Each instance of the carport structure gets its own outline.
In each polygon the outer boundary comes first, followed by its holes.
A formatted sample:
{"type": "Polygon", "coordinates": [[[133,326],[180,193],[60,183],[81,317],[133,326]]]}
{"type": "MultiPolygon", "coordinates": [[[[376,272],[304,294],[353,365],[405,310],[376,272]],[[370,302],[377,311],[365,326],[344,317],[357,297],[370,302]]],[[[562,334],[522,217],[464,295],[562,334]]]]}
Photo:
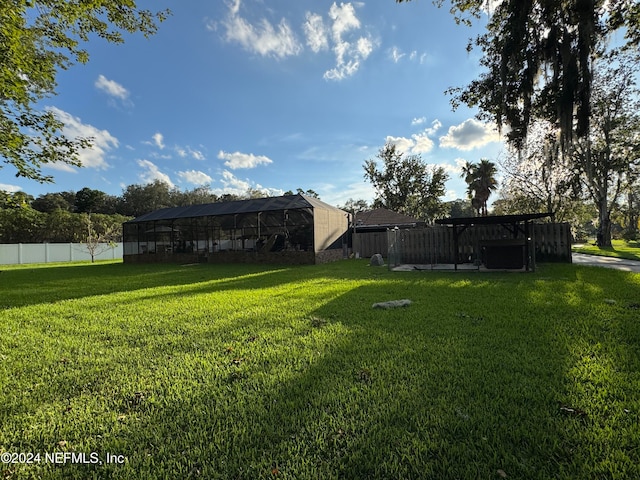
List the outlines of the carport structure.
{"type": "MultiPolygon", "coordinates": [[[[475,239],[473,249],[477,260],[481,261],[487,269],[524,269],[528,271],[535,270],[535,250],[532,246],[531,227],[533,220],[550,217],[553,213],[535,213],[531,214],[525,214],[494,216],[450,218],[435,220],[439,224],[453,227],[454,252],[460,252],[460,236],[469,229],[480,226],[497,226],[502,228],[498,231],[485,229],[484,234],[474,235],[475,239]]],[[[459,254],[454,257],[454,269],[458,270],[459,254]]]]}

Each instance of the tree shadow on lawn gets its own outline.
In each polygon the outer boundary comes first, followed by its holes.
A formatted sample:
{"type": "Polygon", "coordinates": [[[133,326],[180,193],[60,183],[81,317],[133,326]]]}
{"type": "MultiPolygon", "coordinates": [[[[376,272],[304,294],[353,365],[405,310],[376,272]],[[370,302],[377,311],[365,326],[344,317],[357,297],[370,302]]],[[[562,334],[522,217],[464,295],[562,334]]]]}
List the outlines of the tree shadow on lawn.
{"type": "MultiPolygon", "coordinates": [[[[616,445],[599,445],[595,434],[585,436],[583,431],[603,431],[620,425],[619,419],[587,418],[563,410],[572,397],[571,348],[592,334],[573,330],[572,322],[580,325],[593,297],[588,278],[577,277],[577,282],[489,280],[456,287],[462,289],[451,304],[451,286],[398,285],[385,282],[354,289],[314,311],[309,330],[298,335],[313,337],[333,325],[342,328],[320,355],[284,380],[267,383],[253,381],[261,372],[248,369],[240,376],[229,375],[222,406],[213,397],[218,393],[203,388],[185,403],[172,404],[168,413],[146,423],[149,429],[161,423],[170,428],[161,437],[197,428],[206,434],[190,446],[189,436],[183,437],[167,457],[180,458],[173,466],[183,473],[201,471],[204,477],[269,478],[275,472],[285,478],[492,478],[500,470],[513,478],[575,478],[589,474],[611,475],[621,454],[616,445]],[[404,293],[425,294],[406,310],[381,311],[370,309],[373,301],[393,299],[404,293]],[[478,303],[477,296],[505,298],[497,290],[510,289],[512,302],[488,314],[478,303]],[[577,300],[554,314],[548,303],[555,294],[577,300]],[[198,405],[209,405],[215,427],[208,438],[208,415],[192,415],[198,405]],[[587,452],[596,445],[602,458],[591,458],[587,452]],[[166,418],[181,418],[177,425],[166,425],[166,418]]],[[[630,449],[625,468],[637,465],[638,453],[630,449]]],[[[144,427],[134,442],[150,445],[144,427]]],[[[638,364],[638,348],[628,350],[638,364]]],[[[633,386],[627,386],[627,395],[638,395],[633,386]]],[[[287,358],[274,358],[275,362],[287,363],[287,358]]]]}
{"type": "Polygon", "coordinates": [[[514,478],[549,478],[558,460],[558,440],[562,435],[556,404],[564,383],[564,347],[551,341],[553,331],[507,326],[506,322],[529,323],[533,319],[486,315],[473,299],[473,292],[504,287],[498,283],[452,287],[450,281],[426,289],[407,281],[403,287],[382,282],[352,290],[313,312],[308,328],[292,334],[288,341],[309,345],[303,362],[274,349],[273,358],[239,368],[229,365],[179,398],[164,398],[160,404],[141,407],[141,420],[117,441],[103,443],[104,450],[131,453],[127,479],[154,470],[157,475],[212,478],[492,478],[500,468],[514,478]],[[410,286],[425,296],[405,310],[372,310],[371,303],[405,293],[410,286]],[[460,299],[453,307],[450,303],[452,288],[460,288],[460,299]]]}
{"type": "MultiPolygon", "coordinates": [[[[253,335],[236,352],[211,358],[187,342],[176,353],[175,363],[167,365],[166,384],[136,401],[134,393],[120,404],[126,420],[94,444],[92,450],[128,455],[128,465],[107,467],[68,465],[51,478],[83,478],[89,473],[101,478],[140,478],[147,475],[168,478],[423,478],[494,478],[502,471],[511,478],[588,478],[598,469],[588,452],[596,445],[604,461],[620,459],[616,445],[599,445],[585,432],[615,429],[623,419],[566,412],[563,407],[579,410],[583,405],[567,403],[577,399],[572,372],[576,358],[575,345],[596,340],[599,329],[605,328],[600,307],[594,312],[591,307],[608,293],[600,287],[618,280],[615,290],[621,304],[630,295],[640,293],[640,287],[630,275],[621,289],[621,274],[606,274],[594,283],[588,269],[566,269],[576,277],[563,280],[541,275],[523,277],[459,275],[403,275],[355,288],[311,311],[299,312],[307,321],[305,328],[289,329],[276,341],[273,332],[277,325],[247,324],[253,335]],[[406,309],[374,310],[371,303],[407,297],[416,302],[406,309]],[[194,362],[189,379],[178,364],[187,359],[194,362]],[[486,304],[499,300],[504,304],[489,310],[486,304]],[[245,357],[236,364],[235,355],[245,357]]],[[[628,361],[637,366],[640,347],[636,331],[628,340],[628,361]]],[[[637,399],[636,385],[615,385],[620,393],[637,399]]],[[[625,317],[615,327],[622,335],[630,320],[625,317]]],[[[623,453],[638,464],[638,451],[630,450],[623,453]]],[[[614,336],[599,340],[613,349],[614,336]]],[[[606,308],[621,306],[602,302],[606,308]]]]}
{"type": "Polygon", "coordinates": [[[65,266],[43,268],[29,268],[9,270],[0,273],[0,310],[9,308],[83,298],[93,296],[158,287],[183,286],[208,282],[219,283],[227,282],[227,288],[261,288],[274,285],[283,280],[281,276],[275,274],[289,273],[291,277],[303,280],[313,278],[321,266],[289,266],[242,264],[226,265],[201,264],[195,265],[153,264],[145,265],[104,264],[65,266]],[[260,276],[260,281],[252,281],[251,278],[260,276]]]}

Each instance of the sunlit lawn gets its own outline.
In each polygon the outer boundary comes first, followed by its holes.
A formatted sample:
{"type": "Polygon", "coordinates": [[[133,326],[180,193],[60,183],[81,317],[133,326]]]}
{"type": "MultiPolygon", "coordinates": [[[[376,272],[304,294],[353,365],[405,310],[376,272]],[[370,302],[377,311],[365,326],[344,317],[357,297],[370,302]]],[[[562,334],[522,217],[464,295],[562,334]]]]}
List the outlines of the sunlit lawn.
{"type": "Polygon", "coordinates": [[[562,265],[540,265],[535,273],[391,272],[354,260],[322,266],[303,267],[127,265],[107,264],[5,269],[0,275],[0,452],[40,453],[40,464],[0,464],[0,478],[231,479],[442,479],[457,478],[572,479],[640,479],[640,275],[604,269],[562,265]],[[85,453],[86,461],[99,460],[104,464],[78,464],[79,458],[55,465],[45,460],[45,452],[85,453]],[[404,298],[414,300],[412,306],[395,310],[371,309],[374,302],[404,298]],[[126,456],[125,464],[106,464],[107,454],[126,456]]]}
{"type": "Polygon", "coordinates": [[[612,247],[602,247],[602,248],[592,244],[587,244],[579,247],[575,247],[572,249],[574,252],[605,256],[615,257],[636,260],[640,260],[640,242],[634,241],[629,242],[622,240],[612,240],[612,247]]]}

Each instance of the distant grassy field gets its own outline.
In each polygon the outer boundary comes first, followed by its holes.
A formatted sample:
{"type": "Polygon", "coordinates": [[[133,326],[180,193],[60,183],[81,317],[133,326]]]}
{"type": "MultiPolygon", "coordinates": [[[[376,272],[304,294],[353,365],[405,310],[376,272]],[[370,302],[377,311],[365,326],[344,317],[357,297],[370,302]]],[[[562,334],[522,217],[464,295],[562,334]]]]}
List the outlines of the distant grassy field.
{"type": "Polygon", "coordinates": [[[640,260],[640,242],[635,241],[627,242],[623,240],[612,240],[612,247],[601,248],[597,246],[589,244],[579,247],[575,247],[572,249],[574,252],[605,256],[615,257],[636,260],[640,260]]]}
{"type": "Polygon", "coordinates": [[[394,273],[356,260],[305,267],[126,265],[116,263],[5,269],[0,274],[0,455],[1,479],[333,479],[474,479],[481,478],[551,479],[640,479],[640,275],[606,269],[561,265],[540,265],[535,273],[423,272],[394,273]],[[412,306],[395,310],[372,309],[374,302],[404,298],[414,300],[412,306]]]}

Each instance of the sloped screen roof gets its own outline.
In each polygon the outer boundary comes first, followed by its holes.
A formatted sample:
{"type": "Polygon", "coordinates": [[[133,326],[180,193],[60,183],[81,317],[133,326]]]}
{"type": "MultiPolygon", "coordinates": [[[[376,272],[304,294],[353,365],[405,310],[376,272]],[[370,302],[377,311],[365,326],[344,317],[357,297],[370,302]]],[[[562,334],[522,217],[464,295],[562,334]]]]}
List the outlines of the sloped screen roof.
{"type": "Polygon", "coordinates": [[[161,209],[145,214],[125,223],[136,223],[159,220],[167,220],[208,216],[233,215],[237,214],[310,208],[338,209],[318,200],[299,195],[288,195],[286,196],[261,198],[228,202],[213,203],[161,209]]]}

